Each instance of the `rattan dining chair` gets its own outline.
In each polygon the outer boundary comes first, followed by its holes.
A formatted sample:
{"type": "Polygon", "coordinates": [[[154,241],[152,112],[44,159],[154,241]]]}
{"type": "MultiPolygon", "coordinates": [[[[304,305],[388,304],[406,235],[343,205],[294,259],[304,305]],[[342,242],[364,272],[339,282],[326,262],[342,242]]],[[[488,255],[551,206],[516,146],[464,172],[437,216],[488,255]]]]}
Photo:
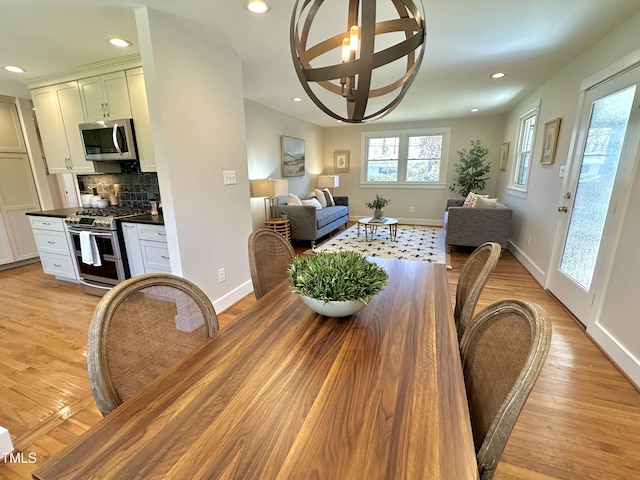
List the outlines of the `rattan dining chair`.
{"type": "Polygon", "coordinates": [[[472,318],[479,298],[490,276],[495,269],[501,253],[501,248],[500,244],[492,242],[487,242],[476,248],[463,265],[458,280],[456,290],[456,297],[454,313],[454,318],[457,330],[459,341],[467,325],[472,318]]]}
{"type": "Polygon", "coordinates": [[[248,244],[250,271],[255,297],[259,299],[276,286],[280,282],[288,277],[288,270],[289,266],[295,257],[295,253],[290,243],[281,234],[269,229],[263,228],[255,231],[249,236],[248,244]]]}
{"type": "Polygon", "coordinates": [[[551,337],[551,323],[545,311],[536,304],[516,299],[508,299],[498,302],[480,311],[468,326],[462,338],[461,347],[463,370],[480,479],[488,480],[492,478],[510,434],[526,400],[541,370],[549,349],[551,337]]]}
{"type": "Polygon", "coordinates": [[[97,304],[89,328],[87,355],[88,373],[92,391],[99,410],[106,415],[156,377],[174,364],[219,329],[217,314],[210,300],[200,288],[184,278],[164,273],[152,273],[131,278],[115,286],[97,304]]]}

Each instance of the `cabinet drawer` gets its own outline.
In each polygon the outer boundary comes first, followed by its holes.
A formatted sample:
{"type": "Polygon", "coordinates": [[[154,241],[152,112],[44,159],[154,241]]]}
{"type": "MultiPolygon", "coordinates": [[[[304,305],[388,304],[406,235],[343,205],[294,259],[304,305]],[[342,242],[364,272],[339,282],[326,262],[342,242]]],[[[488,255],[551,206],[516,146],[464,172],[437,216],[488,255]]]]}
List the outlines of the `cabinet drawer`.
{"type": "Polygon", "coordinates": [[[40,257],[43,270],[45,273],[70,278],[76,278],[74,267],[73,260],[70,256],[66,256],[50,254],[42,254],[40,257]]]}
{"type": "Polygon", "coordinates": [[[65,232],[61,232],[44,230],[35,230],[33,231],[35,238],[37,247],[39,252],[52,253],[57,254],[70,255],[70,253],[65,232]]]}
{"type": "Polygon", "coordinates": [[[154,225],[138,224],[138,233],[140,240],[149,240],[159,242],[166,242],[166,236],[165,227],[161,225],[154,225]]]}
{"type": "Polygon", "coordinates": [[[149,273],[157,271],[167,272],[171,272],[170,260],[168,248],[165,243],[145,240],[140,240],[140,246],[141,248],[145,273],[149,273]]]}
{"type": "Polygon", "coordinates": [[[64,223],[62,218],[50,217],[46,217],[30,216],[29,218],[33,229],[51,230],[56,231],[64,232],[65,230],[64,223]]]}

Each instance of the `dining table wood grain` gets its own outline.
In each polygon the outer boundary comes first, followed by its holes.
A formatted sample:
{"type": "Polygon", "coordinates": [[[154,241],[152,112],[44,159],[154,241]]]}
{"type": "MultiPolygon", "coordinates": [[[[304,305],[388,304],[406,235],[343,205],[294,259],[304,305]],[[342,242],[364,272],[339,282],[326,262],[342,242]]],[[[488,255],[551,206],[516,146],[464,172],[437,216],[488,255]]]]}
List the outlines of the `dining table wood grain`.
{"type": "Polygon", "coordinates": [[[454,480],[477,479],[478,475],[458,345],[444,264],[373,258],[389,273],[389,283],[360,311],[344,319],[321,316],[307,308],[285,280],[248,309],[233,324],[220,331],[124,403],[32,475],[36,479],[235,479],[454,480]]]}

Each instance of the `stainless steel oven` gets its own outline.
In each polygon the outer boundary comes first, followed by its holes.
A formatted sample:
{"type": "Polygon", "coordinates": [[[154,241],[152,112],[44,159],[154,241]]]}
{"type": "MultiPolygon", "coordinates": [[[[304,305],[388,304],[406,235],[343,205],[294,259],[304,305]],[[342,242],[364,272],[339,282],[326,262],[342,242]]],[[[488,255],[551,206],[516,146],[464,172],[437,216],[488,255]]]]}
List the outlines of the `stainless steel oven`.
{"type": "Polygon", "coordinates": [[[73,246],[75,260],[83,290],[87,293],[98,295],[103,295],[110,289],[122,281],[130,277],[122,233],[119,230],[116,220],[122,218],[149,212],[121,207],[109,207],[104,209],[89,209],[80,211],[66,218],[67,229],[73,246]],[[93,261],[87,261],[87,251],[88,245],[93,247],[89,255],[93,261]]]}

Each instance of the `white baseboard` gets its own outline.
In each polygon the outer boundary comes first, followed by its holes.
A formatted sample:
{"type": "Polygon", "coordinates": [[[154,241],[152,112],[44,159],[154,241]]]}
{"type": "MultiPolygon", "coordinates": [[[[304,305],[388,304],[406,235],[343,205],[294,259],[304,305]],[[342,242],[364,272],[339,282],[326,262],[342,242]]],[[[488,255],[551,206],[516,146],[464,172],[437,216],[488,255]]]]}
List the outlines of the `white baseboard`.
{"type": "Polygon", "coordinates": [[[213,304],[215,309],[218,314],[222,312],[234,304],[253,291],[253,286],[251,280],[249,280],[233,290],[222,297],[214,301],[213,304]]]}
{"type": "Polygon", "coordinates": [[[13,452],[14,448],[9,432],[5,427],[0,426],[0,455],[2,456],[7,455],[13,452]]]}
{"type": "Polygon", "coordinates": [[[634,384],[636,388],[640,389],[640,360],[636,357],[626,348],[605,328],[596,321],[588,326],[586,333],[599,347],[612,362],[616,364],[629,380],[634,384]]]}
{"type": "Polygon", "coordinates": [[[520,262],[531,275],[535,278],[538,283],[544,287],[546,284],[546,275],[544,271],[539,267],[521,250],[513,243],[510,240],[508,243],[508,249],[520,262]]]}

